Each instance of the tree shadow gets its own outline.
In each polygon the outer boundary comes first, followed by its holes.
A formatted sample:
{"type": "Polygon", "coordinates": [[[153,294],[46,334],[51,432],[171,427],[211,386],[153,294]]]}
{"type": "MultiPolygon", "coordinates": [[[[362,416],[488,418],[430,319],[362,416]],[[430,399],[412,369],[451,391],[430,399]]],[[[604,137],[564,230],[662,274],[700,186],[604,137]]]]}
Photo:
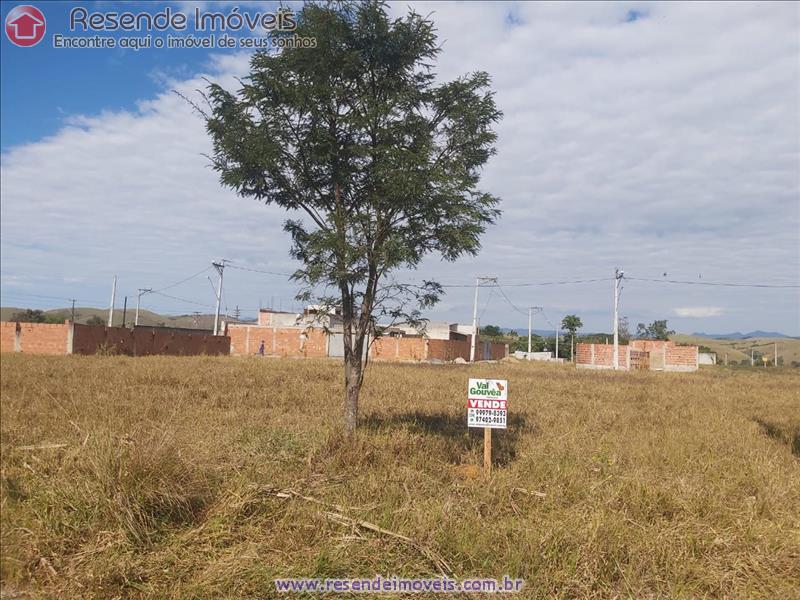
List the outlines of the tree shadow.
{"type": "MultiPolygon", "coordinates": [[[[450,446],[451,457],[457,462],[466,455],[483,454],[483,428],[469,428],[466,422],[466,414],[454,414],[441,412],[427,413],[412,411],[387,416],[372,414],[365,416],[362,425],[366,430],[377,431],[401,428],[411,432],[425,435],[438,436],[450,446]]],[[[493,454],[493,466],[505,466],[515,459],[517,454],[517,446],[522,435],[535,432],[535,426],[528,423],[524,415],[512,413],[508,417],[507,429],[494,429],[492,443],[493,454]]]]}
{"type": "Polygon", "coordinates": [[[760,427],[763,433],[775,440],[789,446],[793,455],[800,457],[800,427],[791,427],[787,425],[783,425],[758,418],[753,419],[760,427]]]}

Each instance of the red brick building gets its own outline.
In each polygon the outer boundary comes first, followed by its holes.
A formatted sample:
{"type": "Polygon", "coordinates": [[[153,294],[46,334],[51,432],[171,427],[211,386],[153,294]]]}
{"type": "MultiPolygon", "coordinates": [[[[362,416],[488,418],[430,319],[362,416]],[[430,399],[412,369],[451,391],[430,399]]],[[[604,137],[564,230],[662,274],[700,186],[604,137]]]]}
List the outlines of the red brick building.
{"type": "MultiPolygon", "coordinates": [[[[322,315],[312,310],[300,314],[261,309],[257,324],[227,323],[227,335],[231,338],[231,355],[258,355],[263,342],[263,354],[267,356],[316,357],[342,357],[344,352],[341,322],[337,315],[322,315]]],[[[369,359],[380,361],[452,361],[459,358],[469,361],[471,336],[459,332],[459,326],[455,324],[427,322],[422,333],[408,326],[387,327],[381,336],[371,341],[369,359]]],[[[508,345],[499,343],[478,341],[476,347],[476,360],[496,360],[508,356],[508,345]]]]}
{"type": "MultiPolygon", "coordinates": [[[[699,367],[699,351],[698,346],[680,346],[669,340],[632,340],[629,345],[619,344],[618,349],[618,369],[628,370],[643,369],[669,371],[696,371],[699,367]]],[[[613,369],[613,344],[594,344],[578,343],[576,347],[576,366],[580,368],[613,369]]]]}

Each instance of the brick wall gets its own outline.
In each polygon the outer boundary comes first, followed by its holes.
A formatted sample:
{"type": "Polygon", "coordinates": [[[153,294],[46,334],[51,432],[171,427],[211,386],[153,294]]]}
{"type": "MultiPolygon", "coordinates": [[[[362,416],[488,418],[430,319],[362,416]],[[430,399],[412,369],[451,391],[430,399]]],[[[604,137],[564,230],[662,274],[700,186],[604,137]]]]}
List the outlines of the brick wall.
{"type": "Polygon", "coordinates": [[[102,351],[117,354],[124,354],[134,356],[161,355],[185,356],[192,355],[228,355],[230,351],[230,338],[223,336],[215,336],[206,332],[174,331],[164,328],[137,327],[133,329],[75,324],[73,329],[72,344],[72,354],[92,355],[102,351]]]}
{"type": "Polygon", "coordinates": [[[666,347],[666,351],[665,370],[684,371],[694,371],[698,369],[699,358],[698,353],[698,346],[682,346],[672,345],[666,347]]]}
{"type": "Polygon", "coordinates": [[[232,324],[228,326],[228,335],[231,339],[230,354],[238,356],[257,354],[262,340],[264,341],[264,354],[270,356],[311,357],[326,357],[328,350],[327,334],[320,328],[278,328],[267,326],[232,324]]]}
{"type": "Polygon", "coordinates": [[[70,324],[67,320],[65,323],[54,324],[40,323],[19,323],[19,332],[17,333],[17,322],[2,322],[0,332],[0,351],[5,352],[20,351],[24,353],[56,355],[68,353],[70,324]],[[15,339],[18,334],[18,347],[15,339]]]}
{"type": "Polygon", "coordinates": [[[638,350],[630,349],[630,359],[631,369],[638,370],[646,370],[650,369],[649,354],[648,352],[638,350]]]}
{"type": "Polygon", "coordinates": [[[651,369],[655,365],[667,371],[693,371],[698,369],[699,350],[698,346],[679,346],[670,340],[632,340],[630,345],[638,350],[650,353],[650,361],[651,369]]]}
{"type": "MultiPolygon", "coordinates": [[[[230,339],[230,353],[235,356],[256,355],[262,340],[264,341],[264,354],[268,356],[323,357],[328,356],[328,336],[322,328],[283,328],[255,325],[229,324],[226,332],[230,339]],[[300,335],[304,330],[307,337],[302,351],[300,335]]],[[[370,359],[379,361],[401,360],[421,361],[436,359],[446,361],[451,361],[460,356],[469,361],[470,351],[470,338],[455,340],[430,340],[420,336],[385,336],[375,340],[370,349],[370,359]]],[[[492,359],[500,359],[507,355],[507,344],[491,343],[490,350],[492,359]]],[[[482,356],[479,347],[478,360],[482,356]]]]}
{"type": "Polygon", "coordinates": [[[404,336],[398,337],[390,336],[386,336],[375,339],[370,349],[370,359],[378,361],[383,360],[412,360],[419,361],[428,359],[429,350],[428,345],[429,341],[422,337],[408,337],[404,336]]]}
{"type": "MultiPolygon", "coordinates": [[[[576,364],[579,368],[613,369],[613,344],[592,344],[578,343],[575,348],[576,364]]],[[[630,369],[630,357],[629,346],[620,344],[618,347],[618,369],[630,369]]]]}
{"type": "Polygon", "coordinates": [[[506,357],[509,353],[509,349],[507,344],[496,342],[492,342],[490,345],[490,352],[492,360],[499,360],[506,357]]]}
{"type": "Polygon", "coordinates": [[[16,338],[16,332],[17,322],[0,322],[0,352],[15,352],[16,338]]]}
{"type": "Polygon", "coordinates": [[[451,361],[459,357],[468,361],[470,358],[470,338],[468,335],[466,340],[429,340],[429,350],[428,359],[431,360],[433,359],[445,361],[451,361]]]}

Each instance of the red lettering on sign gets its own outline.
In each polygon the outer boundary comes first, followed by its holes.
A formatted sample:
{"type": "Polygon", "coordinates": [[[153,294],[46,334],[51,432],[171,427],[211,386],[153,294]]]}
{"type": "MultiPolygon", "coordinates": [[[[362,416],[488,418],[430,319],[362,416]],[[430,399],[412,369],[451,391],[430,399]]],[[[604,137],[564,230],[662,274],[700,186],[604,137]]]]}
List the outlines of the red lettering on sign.
{"type": "Polygon", "coordinates": [[[468,408],[477,409],[503,410],[507,410],[507,401],[505,400],[472,399],[468,399],[468,408]]]}

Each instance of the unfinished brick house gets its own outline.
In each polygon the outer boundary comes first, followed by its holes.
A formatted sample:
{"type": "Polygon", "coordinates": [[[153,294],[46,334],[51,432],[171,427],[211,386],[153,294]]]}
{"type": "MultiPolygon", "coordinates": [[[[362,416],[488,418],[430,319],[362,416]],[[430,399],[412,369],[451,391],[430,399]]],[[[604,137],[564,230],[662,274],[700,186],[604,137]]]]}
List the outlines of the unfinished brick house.
{"type": "MultiPolygon", "coordinates": [[[[257,324],[227,323],[227,334],[231,340],[231,355],[243,356],[260,354],[261,344],[265,356],[316,357],[340,357],[344,354],[343,331],[340,317],[336,315],[321,314],[317,307],[311,306],[301,314],[275,311],[268,309],[260,309],[257,324]]],[[[382,335],[373,341],[370,348],[369,360],[451,361],[460,358],[469,361],[471,336],[464,333],[464,326],[440,322],[427,322],[422,333],[411,327],[401,325],[385,328],[382,335]]],[[[476,360],[496,360],[508,356],[508,345],[498,343],[477,341],[476,360]]]]}
{"type": "MultiPolygon", "coordinates": [[[[629,345],[618,345],[618,369],[627,370],[633,370],[644,369],[666,371],[681,371],[686,372],[697,371],[699,367],[699,351],[698,346],[678,346],[673,341],[651,340],[631,340],[629,345]]],[[[576,364],[577,368],[598,369],[613,369],[613,344],[594,344],[578,343],[576,347],[576,364]]]]}

